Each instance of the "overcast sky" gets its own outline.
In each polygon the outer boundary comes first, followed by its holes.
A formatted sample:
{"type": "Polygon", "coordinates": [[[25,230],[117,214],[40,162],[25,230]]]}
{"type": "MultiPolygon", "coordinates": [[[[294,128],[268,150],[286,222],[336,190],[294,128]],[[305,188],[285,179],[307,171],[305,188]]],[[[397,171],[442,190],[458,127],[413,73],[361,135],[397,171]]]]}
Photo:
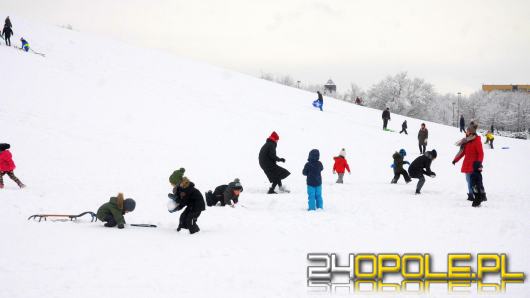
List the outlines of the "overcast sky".
{"type": "Polygon", "coordinates": [[[37,21],[60,25],[70,24],[78,31],[95,33],[119,39],[135,45],[165,49],[177,54],[257,76],[262,72],[291,75],[295,79],[307,83],[325,83],[330,77],[336,82],[340,91],[345,91],[351,81],[366,89],[389,74],[406,71],[413,77],[420,77],[434,84],[437,91],[444,93],[462,92],[466,94],[481,88],[481,83],[530,83],[530,1],[526,0],[383,0],[331,0],[325,1],[299,0],[47,0],[0,0],[0,11],[37,21]]]}

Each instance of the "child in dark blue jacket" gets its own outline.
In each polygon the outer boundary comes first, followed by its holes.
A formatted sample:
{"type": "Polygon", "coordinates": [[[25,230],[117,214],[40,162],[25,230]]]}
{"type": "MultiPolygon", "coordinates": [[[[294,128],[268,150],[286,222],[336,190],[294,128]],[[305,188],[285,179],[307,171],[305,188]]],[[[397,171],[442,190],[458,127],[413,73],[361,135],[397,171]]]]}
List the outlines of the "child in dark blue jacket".
{"type": "Polygon", "coordinates": [[[323,166],[319,159],[320,155],[318,149],[312,149],[309,154],[308,161],[305,165],[303,171],[303,175],[308,177],[307,178],[308,204],[308,211],[319,209],[323,209],[322,190],[322,180],[321,173],[323,170],[323,166]]]}

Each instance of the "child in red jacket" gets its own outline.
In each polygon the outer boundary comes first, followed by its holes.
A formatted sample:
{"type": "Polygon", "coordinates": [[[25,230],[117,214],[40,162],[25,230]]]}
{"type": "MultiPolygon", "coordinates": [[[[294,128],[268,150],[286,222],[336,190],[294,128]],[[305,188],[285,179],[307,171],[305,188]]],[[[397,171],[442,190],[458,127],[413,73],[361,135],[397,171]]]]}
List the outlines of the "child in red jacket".
{"type": "Polygon", "coordinates": [[[2,143],[0,145],[0,189],[4,188],[3,176],[7,174],[12,180],[16,182],[19,187],[22,188],[26,186],[15,176],[13,172],[16,167],[12,159],[12,155],[9,150],[10,146],[11,145],[2,143]]]}
{"type": "Polygon", "coordinates": [[[333,168],[333,174],[337,173],[338,174],[338,178],[336,182],[337,183],[343,184],[343,177],[346,169],[350,175],[352,173],[351,172],[348,164],[346,158],[345,160],[346,153],[344,148],[343,148],[337,157],[333,157],[335,162],[333,168]]]}

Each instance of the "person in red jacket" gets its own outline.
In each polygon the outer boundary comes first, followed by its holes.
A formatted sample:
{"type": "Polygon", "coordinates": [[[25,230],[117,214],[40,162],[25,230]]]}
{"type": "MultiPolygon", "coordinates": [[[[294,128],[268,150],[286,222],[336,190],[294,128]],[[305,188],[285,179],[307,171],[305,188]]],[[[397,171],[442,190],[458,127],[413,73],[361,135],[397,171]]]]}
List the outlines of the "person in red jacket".
{"type": "Polygon", "coordinates": [[[333,157],[335,162],[333,168],[333,174],[337,173],[338,174],[338,178],[336,182],[336,183],[343,184],[343,177],[346,169],[350,175],[351,173],[349,166],[345,157],[346,155],[345,149],[343,148],[337,157],[333,157]]]}
{"type": "Polygon", "coordinates": [[[468,200],[473,201],[474,198],[472,185],[471,176],[474,170],[473,167],[474,162],[478,161],[482,163],[484,155],[482,144],[480,136],[476,134],[478,126],[474,121],[471,121],[466,131],[466,137],[457,143],[457,145],[460,145],[460,149],[452,162],[453,166],[464,156],[464,160],[462,165],[461,172],[465,174],[466,180],[468,187],[468,200]]]}
{"type": "Polygon", "coordinates": [[[0,146],[0,189],[4,188],[3,176],[7,174],[12,180],[16,182],[19,187],[22,188],[26,186],[15,176],[13,172],[16,167],[12,159],[12,153],[8,150],[11,145],[2,143],[0,146]]]}

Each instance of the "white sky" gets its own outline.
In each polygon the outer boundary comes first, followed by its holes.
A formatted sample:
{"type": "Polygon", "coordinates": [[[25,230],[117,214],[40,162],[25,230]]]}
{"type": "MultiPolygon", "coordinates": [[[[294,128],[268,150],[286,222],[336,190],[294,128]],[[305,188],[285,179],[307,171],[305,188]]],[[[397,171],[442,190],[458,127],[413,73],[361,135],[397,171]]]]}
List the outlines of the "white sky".
{"type": "Polygon", "coordinates": [[[524,0],[371,0],[282,0],[32,0],[0,0],[0,11],[37,21],[60,25],[71,24],[77,30],[113,37],[136,45],[164,49],[175,53],[253,75],[259,75],[262,71],[278,74],[287,74],[306,83],[325,83],[331,76],[341,92],[348,88],[351,81],[366,89],[389,74],[406,71],[412,76],[423,78],[435,85],[437,91],[454,93],[461,91],[466,94],[479,89],[482,83],[530,83],[530,0],[524,0]]]}

